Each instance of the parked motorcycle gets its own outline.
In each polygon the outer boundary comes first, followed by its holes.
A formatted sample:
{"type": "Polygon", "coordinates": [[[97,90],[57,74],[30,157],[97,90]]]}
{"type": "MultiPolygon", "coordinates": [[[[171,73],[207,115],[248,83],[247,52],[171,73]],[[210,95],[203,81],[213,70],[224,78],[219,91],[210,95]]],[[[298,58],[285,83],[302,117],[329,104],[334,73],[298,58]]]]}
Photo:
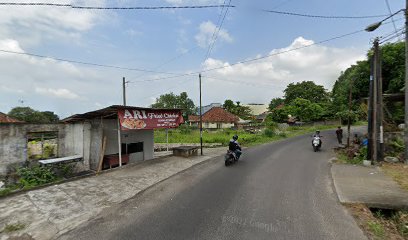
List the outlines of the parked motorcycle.
{"type": "Polygon", "coordinates": [[[224,158],[225,158],[225,166],[228,166],[238,161],[239,159],[233,151],[229,150],[228,150],[224,158]]]}
{"type": "Polygon", "coordinates": [[[312,144],[314,152],[316,152],[320,150],[321,146],[321,140],[319,136],[314,136],[312,142],[312,144]]]}

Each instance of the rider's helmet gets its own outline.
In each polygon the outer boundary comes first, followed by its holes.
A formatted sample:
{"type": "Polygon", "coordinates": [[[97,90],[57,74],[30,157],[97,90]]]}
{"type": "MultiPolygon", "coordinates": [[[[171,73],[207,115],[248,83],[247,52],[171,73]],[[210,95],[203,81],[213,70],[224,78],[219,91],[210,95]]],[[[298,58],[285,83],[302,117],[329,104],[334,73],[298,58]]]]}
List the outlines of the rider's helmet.
{"type": "Polygon", "coordinates": [[[321,132],[318,130],[316,130],[316,134],[319,134],[321,132]]]}
{"type": "Polygon", "coordinates": [[[235,141],[238,139],[238,135],[234,135],[233,138],[235,141]]]}

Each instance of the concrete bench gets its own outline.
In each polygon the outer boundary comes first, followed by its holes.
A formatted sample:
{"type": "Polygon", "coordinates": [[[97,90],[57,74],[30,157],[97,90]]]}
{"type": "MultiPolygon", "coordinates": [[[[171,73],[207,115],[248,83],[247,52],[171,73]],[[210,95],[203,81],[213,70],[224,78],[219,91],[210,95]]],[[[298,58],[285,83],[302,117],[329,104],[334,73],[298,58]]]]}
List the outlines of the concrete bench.
{"type": "Polygon", "coordinates": [[[176,147],[172,149],[173,151],[173,155],[176,156],[188,157],[191,156],[197,156],[198,154],[198,148],[200,147],[194,146],[179,146],[181,147],[176,147]]]}
{"type": "Polygon", "coordinates": [[[83,160],[83,156],[81,155],[73,155],[75,156],[70,156],[58,158],[49,159],[43,160],[39,160],[39,163],[42,165],[52,164],[61,163],[66,163],[82,161],[83,160]]]}

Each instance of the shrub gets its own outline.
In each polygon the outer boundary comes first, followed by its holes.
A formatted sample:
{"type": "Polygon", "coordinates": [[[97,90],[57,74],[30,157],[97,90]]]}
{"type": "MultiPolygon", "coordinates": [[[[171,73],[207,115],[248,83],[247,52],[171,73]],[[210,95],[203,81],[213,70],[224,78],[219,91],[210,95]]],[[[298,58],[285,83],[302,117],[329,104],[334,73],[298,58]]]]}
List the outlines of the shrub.
{"type": "Polygon", "coordinates": [[[33,167],[29,167],[19,168],[17,172],[20,177],[19,182],[25,187],[32,187],[52,182],[58,179],[57,178],[57,177],[50,167],[34,166],[33,167]]]}
{"type": "Polygon", "coordinates": [[[276,135],[275,134],[274,130],[270,129],[271,128],[266,128],[264,131],[264,135],[268,137],[272,137],[276,135]]]}

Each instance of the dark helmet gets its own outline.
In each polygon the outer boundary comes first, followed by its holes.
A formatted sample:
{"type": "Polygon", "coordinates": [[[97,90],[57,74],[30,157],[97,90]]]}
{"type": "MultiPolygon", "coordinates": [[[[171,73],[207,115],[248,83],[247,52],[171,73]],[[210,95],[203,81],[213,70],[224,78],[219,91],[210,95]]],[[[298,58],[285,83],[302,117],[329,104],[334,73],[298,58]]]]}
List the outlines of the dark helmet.
{"type": "Polygon", "coordinates": [[[238,138],[238,135],[234,135],[233,138],[235,140],[239,139],[238,138]]]}
{"type": "Polygon", "coordinates": [[[321,132],[318,130],[316,130],[316,133],[319,134],[321,132]]]}

